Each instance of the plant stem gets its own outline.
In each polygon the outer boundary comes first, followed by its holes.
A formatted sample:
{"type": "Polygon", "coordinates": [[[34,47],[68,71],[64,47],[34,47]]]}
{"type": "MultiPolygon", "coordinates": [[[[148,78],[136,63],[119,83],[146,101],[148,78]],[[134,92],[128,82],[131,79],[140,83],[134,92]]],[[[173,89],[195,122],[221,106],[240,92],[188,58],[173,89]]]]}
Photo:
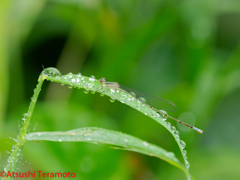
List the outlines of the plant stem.
{"type": "MultiPolygon", "coordinates": [[[[12,147],[12,152],[7,161],[7,164],[4,170],[7,173],[9,170],[11,173],[15,171],[16,167],[20,157],[21,157],[22,148],[25,142],[26,142],[25,137],[26,134],[28,129],[32,114],[40,92],[41,90],[42,85],[46,77],[44,74],[41,74],[39,78],[38,83],[35,90],[34,89],[34,94],[32,98],[31,99],[30,105],[27,113],[23,115],[25,116],[23,120],[24,120],[24,122],[19,134],[16,144],[12,147]]],[[[11,179],[11,177],[6,177],[3,179],[11,179]]]]}

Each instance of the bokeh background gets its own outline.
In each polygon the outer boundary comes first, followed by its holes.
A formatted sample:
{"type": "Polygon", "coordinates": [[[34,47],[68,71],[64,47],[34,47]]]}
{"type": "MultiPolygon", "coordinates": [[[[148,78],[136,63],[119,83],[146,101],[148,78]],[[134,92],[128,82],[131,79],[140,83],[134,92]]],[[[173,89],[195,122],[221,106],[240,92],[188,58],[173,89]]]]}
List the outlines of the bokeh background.
{"type": "MultiPolygon", "coordinates": [[[[107,81],[114,81],[143,92],[167,99],[175,103],[179,110],[169,114],[204,130],[203,135],[183,127],[172,121],[168,120],[179,129],[181,138],[187,143],[188,159],[191,165],[189,170],[197,180],[235,180],[240,179],[240,79],[240,4],[238,0],[219,1],[209,0],[160,1],[156,0],[67,0],[38,1],[20,0],[0,0],[0,7],[0,157],[2,170],[8,155],[5,151],[10,151],[13,140],[8,137],[16,138],[21,122],[21,115],[27,111],[39,75],[44,67],[56,67],[64,74],[71,72],[76,74],[80,72],[87,77],[93,75],[98,79],[105,77],[107,81]]],[[[119,102],[111,103],[108,97],[101,97],[97,94],[84,94],[83,90],[71,89],[56,83],[44,82],[42,90],[31,121],[30,132],[39,131],[62,131],[85,127],[100,127],[124,132],[160,146],[175,153],[178,158],[182,160],[180,152],[173,138],[168,131],[156,122],[137,111],[119,102]]],[[[77,173],[77,179],[90,180],[94,179],[103,180],[168,180],[185,179],[184,173],[178,169],[159,159],[131,152],[112,149],[106,146],[84,143],[28,142],[24,145],[23,158],[18,166],[18,171],[73,172],[77,173]]]]}

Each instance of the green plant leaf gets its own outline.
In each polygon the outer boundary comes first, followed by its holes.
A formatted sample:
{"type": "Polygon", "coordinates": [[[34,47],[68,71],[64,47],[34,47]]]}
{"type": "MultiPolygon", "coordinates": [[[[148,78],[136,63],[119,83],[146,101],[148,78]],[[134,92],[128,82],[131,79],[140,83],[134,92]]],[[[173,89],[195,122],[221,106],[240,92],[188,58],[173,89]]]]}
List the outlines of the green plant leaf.
{"type": "Polygon", "coordinates": [[[93,127],[86,128],[81,128],[63,132],[59,131],[51,132],[37,132],[26,134],[25,139],[29,141],[41,141],[48,140],[46,141],[73,142],[87,142],[101,144],[109,145],[114,148],[119,149],[123,149],[140,153],[159,158],[175,166],[187,173],[187,172],[183,164],[175,157],[174,153],[166,151],[166,150],[158,146],[154,145],[142,140],[127,134],[116,131],[99,128],[93,127]]]}

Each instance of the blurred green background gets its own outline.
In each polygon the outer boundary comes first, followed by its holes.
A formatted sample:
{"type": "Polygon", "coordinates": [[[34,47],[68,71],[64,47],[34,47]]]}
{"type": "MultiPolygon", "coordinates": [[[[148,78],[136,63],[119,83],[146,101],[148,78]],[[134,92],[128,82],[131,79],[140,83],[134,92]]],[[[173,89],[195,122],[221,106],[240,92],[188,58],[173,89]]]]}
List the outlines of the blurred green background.
{"type": "MultiPolygon", "coordinates": [[[[16,138],[21,124],[21,115],[27,111],[39,75],[44,67],[56,67],[64,74],[71,72],[76,74],[80,72],[87,77],[93,75],[98,79],[105,77],[107,81],[114,81],[140,91],[167,99],[175,103],[178,110],[170,115],[204,130],[202,135],[185,128],[170,120],[179,129],[181,138],[187,143],[188,159],[191,165],[189,170],[197,180],[235,180],[240,179],[240,122],[239,118],[240,106],[240,3],[236,0],[223,1],[205,0],[164,1],[152,0],[147,1],[139,0],[67,0],[38,1],[20,0],[0,0],[0,142],[0,161],[2,170],[8,156],[6,151],[10,151],[14,141],[8,137],[16,138]]],[[[175,141],[168,131],[152,119],[129,107],[119,102],[111,103],[108,97],[101,97],[97,94],[84,94],[83,90],[71,89],[56,83],[44,82],[42,90],[31,121],[30,132],[39,131],[62,131],[86,127],[100,127],[124,132],[160,146],[175,153],[178,158],[182,160],[180,152],[175,141]]],[[[131,152],[112,149],[108,147],[85,143],[27,142],[24,147],[23,157],[18,166],[18,171],[69,172],[75,172],[78,179],[90,180],[94,179],[103,180],[167,180],[186,179],[184,173],[178,169],[159,159],[131,152]]]]}

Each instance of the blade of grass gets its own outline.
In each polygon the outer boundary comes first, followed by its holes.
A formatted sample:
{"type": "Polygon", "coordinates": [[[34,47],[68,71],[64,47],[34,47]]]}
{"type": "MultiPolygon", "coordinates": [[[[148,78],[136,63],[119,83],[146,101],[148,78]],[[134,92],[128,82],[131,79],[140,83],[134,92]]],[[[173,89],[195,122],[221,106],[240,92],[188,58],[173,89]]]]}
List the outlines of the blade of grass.
{"type": "Polygon", "coordinates": [[[187,173],[186,169],[182,163],[175,157],[174,153],[165,150],[157,146],[127,134],[116,131],[99,128],[93,127],[89,127],[87,128],[83,128],[62,132],[58,131],[52,132],[37,132],[26,134],[25,139],[29,141],[42,141],[47,140],[47,141],[70,142],[87,142],[101,144],[111,145],[118,146],[126,150],[137,152],[151,156],[155,156],[177,167],[187,173]]]}
{"type": "MultiPolygon", "coordinates": [[[[174,126],[170,126],[172,125],[168,122],[164,122],[163,117],[155,111],[128,93],[121,91],[117,89],[112,89],[104,84],[100,82],[93,77],[86,77],[81,75],[80,73],[76,75],[70,73],[66,75],[62,75],[57,69],[53,68],[48,68],[43,70],[43,71],[40,75],[38,80],[39,82],[34,92],[28,111],[23,118],[24,122],[17,140],[16,139],[16,144],[12,148],[12,152],[7,161],[8,162],[4,169],[5,173],[9,171],[13,172],[15,169],[22,152],[22,148],[26,140],[25,138],[26,134],[30,121],[34,108],[44,80],[46,79],[55,82],[61,83],[62,85],[67,84],[71,88],[75,87],[78,88],[84,88],[86,92],[90,91],[102,93],[100,94],[110,96],[112,102],[116,99],[123,103],[124,103],[141,112],[155,120],[162,125],[172,134],[176,141],[179,147],[185,162],[186,173],[188,180],[192,179],[189,173],[189,162],[187,161],[186,150],[184,150],[186,145],[184,141],[180,140],[179,133],[174,126]]],[[[10,177],[7,177],[3,179],[10,179],[10,177]]],[[[142,153],[142,151],[137,151],[142,153]]]]}
{"type": "MultiPolygon", "coordinates": [[[[188,180],[192,179],[189,173],[189,169],[190,165],[187,159],[186,152],[187,154],[187,151],[183,149],[186,147],[186,143],[182,140],[180,138],[179,133],[174,126],[171,125],[170,122],[166,122],[158,113],[140,101],[132,97],[132,96],[125,92],[113,89],[110,88],[99,82],[99,80],[96,80],[93,76],[91,77],[82,76],[80,73],[76,75],[70,73],[66,75],[58,76],[52,76],[50,71],[49,74],[50,75],[46,75],[46,79],[51,81],[60,83],[63,85],[65,84],[69,86],[69,88],[84,88],[86,94],[88,91],[97,92],[110,97],[112,102],[115,100],[117,100],[128,105],[133,108],[139,111],[153,119],[165,127],[173,136],[178,145],[183,157],[187,171],[187,176],[188,180]]],[[[53,73],[54,72],[54,68],[52,68],[53,73]]]]}

